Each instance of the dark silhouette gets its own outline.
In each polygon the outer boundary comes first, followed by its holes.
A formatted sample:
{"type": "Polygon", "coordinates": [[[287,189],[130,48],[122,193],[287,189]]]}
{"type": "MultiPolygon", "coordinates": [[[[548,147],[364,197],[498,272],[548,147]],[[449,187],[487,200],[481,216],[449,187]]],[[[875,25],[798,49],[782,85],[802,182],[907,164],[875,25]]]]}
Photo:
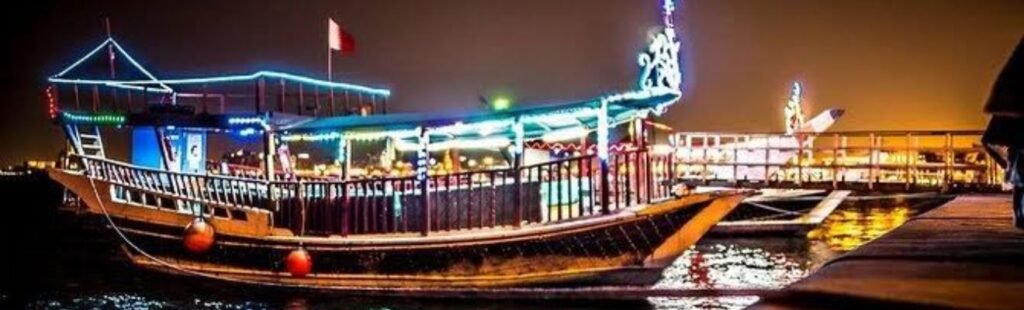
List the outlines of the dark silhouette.
{"type": "Polygon", "coordinates": [[[985,107],[985,112],[992,115],[990,122],[982,139],[983,144],[996,161],[1006,170],[1006,181],[1013,185],[1013,205],[1014,223],[1016,227],[1024,229],[1024,38],[1022,38],[1006,65],[995,82],[989,99],[985,107]]]}

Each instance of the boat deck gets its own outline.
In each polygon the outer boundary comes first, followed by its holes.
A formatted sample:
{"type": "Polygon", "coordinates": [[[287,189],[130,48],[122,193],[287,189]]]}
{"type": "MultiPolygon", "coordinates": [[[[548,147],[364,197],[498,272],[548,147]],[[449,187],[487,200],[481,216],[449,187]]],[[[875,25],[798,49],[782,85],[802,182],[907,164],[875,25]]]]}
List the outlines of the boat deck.
{"type": "Polygon", "coordinates": [[[1020,309],[1024,301],[1024,231],[1013,228],[1011,222],[1010,196],[1006,195],[968,195],[959,197],[940,207],[912,219],[899,228],[860,248],[830,262],[808,277],[791,285],[777,294],[772,294],[750,308],[755,309],[828,309],[842,308],[857,309],[898,307],[923,308],[943,307],[969,309],[1020,309]]]}

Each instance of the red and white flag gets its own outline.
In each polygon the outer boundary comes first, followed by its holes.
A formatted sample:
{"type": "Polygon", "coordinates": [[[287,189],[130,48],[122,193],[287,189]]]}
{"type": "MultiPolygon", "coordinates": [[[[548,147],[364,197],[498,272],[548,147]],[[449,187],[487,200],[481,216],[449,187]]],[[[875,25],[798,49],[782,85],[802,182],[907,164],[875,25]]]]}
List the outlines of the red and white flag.
{"type": "Polygon", "coordinates": [[[333,50],[338,50],[342,54],[354,53],[355,45],[353,36],[341,29],[339,25],[334,20],[329,18],[328,29],[329,27],[329,48],[333,50]]]}

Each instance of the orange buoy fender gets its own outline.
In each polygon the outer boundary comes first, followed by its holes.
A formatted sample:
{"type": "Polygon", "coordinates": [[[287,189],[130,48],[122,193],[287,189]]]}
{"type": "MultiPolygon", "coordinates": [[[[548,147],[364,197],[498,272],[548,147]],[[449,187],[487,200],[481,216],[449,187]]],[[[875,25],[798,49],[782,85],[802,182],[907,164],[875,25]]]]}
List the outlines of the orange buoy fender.
{"type": "Polygon", "coordinates": [[[311,272],[313,265],[312,259],[309,253],[301,247],[290,252],[285,259],[285,264],[288,272],[294,277],[304,277],[311,272]]]}
{"type": "Polygon", "coordinates": [[[183,242],[186,249],[193,253],[201,253],[205,252],[211,248],[215,241],[215,231],[213,226],[209,223],[201,218],[197,218],[187,225],[184,232],[183,242]]]}

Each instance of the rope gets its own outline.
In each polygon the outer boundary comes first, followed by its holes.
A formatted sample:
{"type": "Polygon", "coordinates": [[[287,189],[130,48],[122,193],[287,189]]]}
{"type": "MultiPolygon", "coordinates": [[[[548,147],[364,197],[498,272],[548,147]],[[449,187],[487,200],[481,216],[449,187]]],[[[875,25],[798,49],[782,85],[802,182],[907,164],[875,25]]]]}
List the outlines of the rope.
{"type": "MultiPolygon", "coordinates": [[[[957,195],[947,195],[929,192],[929,193],[890,194],[867,196],[857,196],[847,197],[842,200],[846,201],[862,201],[879,200],[902,199],[929,198],[955,198],[957,195]]],[[[802,196],[800,197],[764,197],[758,199],[761,201],[817,201],[825,198],[821,196],[802,196]]]]}
{"type": "Polygon", "coordinates": [[[121,229],[116,225],[105,206],[97,188],[93,178],[87,176],[98,204],[103,213],[104,217],[115,232],[126,244],[140,254],[157,263],[165,267],[184,273],[196,276],[225,281],[243,283],[257,285],[267,285],[287,287],[309,287],[304,285],[294,285],[279,283],[268,283],[235,278],[186,269],[158,258],[148,253],[128,238],[121,229]]]}
{"type": "Polygon", "coordinates": [[[766,210],[784,214],[789,215],[803,215],[802,213],[786,210],[772,207],[758,203],[754,202],[745,202],[748,204],[752,206],[766,210]]]}

